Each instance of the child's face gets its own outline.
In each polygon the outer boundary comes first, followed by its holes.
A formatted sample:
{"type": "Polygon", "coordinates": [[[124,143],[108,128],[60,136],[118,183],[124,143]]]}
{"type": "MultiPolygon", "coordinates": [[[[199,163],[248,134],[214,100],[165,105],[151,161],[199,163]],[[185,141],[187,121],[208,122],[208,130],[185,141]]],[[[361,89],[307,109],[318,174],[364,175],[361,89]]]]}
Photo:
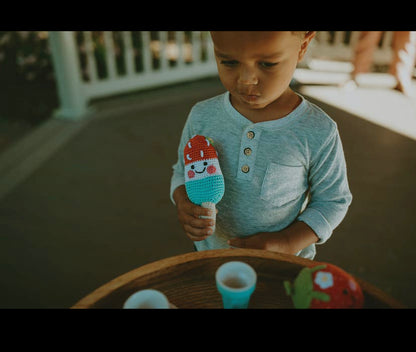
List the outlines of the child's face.
{"type": "Polygon", "coordinates": [[[253,32],[231,31],[211,32],[218,69],[219,76],[224,86],[230,93],[236,103],[250,109],[262,109],[279,98],[285,92],[289,85],[297,64],[303,57],[310,41],[313,37],[314,33],[305,36],[288,31],[264,32],[257,31],[253,32]]]}

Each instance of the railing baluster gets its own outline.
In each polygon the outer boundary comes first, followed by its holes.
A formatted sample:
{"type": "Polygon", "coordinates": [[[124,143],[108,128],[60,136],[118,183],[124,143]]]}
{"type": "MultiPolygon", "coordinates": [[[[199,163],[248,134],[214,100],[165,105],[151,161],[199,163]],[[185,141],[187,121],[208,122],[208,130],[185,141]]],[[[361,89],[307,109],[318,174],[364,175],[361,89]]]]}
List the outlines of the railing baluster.
{"type": "Polygon", "coordinates": [[[193,31],[192,34],[192,63],[194,64],[198,64],[201,60],[201,38],[200,31],[193,31]]]}
{"type": "Polygon", "coordinates": [[[131,35],[131,32],[127,31],[123,31],[122,33],[122,37],[124,45],[125,55],[125,60],[127,76],[131,76],[134,75],[135,71],[134,66],[134,52],[131,35]]]}
{"type": "Polygon", "coordinates": [[[108,75],[109,79],[113,79],[116,78],[116,74],[115,57],[113,40],[112,33],[111,31],[104,31],[103,36],[104,34],[104,42],[106,54],[106,62],[108,71],[108,75]]]}
{"type": "Polygon", "coordinates": [[[92,35],[91,31],[85,31],[83,32],[84,36],[86,53],[87,60],[86,61],[87,70],[89,78],[91,83],[97,81],[97,71],[96,62],[94,54],[94,44],[92,39],[92,35]]]}
{"type": "Polygon", "coordinates": [[[142,50],[143,66],[144,68],[143,72],[146,73],[150,73],[152,70],[152,60],[150,46],[150,32],[148,31],[143,31],[141,32],[142,44],[142,50]]]}
{"type": "Polygon", "coordinates": [[[185,60],[184,59],[184,32],[182,31],[176,31],[175,36],[175,43],[176,41],[178,55],[177,56],[177,67],[183,67],[184,65],[185,60]]]}
{"type": "Polygon", "coordinates": [[[346,31],[335,31],[334,40],[334,44],[332,45],[339,47],[344,45],[343,40],[344,40],[345,32],[346,31]]]}
{"type": "Polygon", "coordinates": [[[160,71],[164,71],[168,69],[168,65],[167,48],[167,32],[165,31],[160,31],[159,34],[159,45],[160,51],[159,49],[160,71]]]}
{"type": "Polygon", "coordinates": [[[382,48],[383,51],[386,51],[390,49],[392,45],[393,33],[392,31],[386,31],[384,34],[381,48],[382,48]]]}

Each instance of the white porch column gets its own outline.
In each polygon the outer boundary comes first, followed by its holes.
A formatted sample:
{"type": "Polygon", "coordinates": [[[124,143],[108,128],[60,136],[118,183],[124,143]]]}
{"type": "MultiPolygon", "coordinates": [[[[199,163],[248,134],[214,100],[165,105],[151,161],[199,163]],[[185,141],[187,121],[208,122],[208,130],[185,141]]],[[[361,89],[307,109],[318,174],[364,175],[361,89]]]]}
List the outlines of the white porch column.
{"type": "Polygon", "coordinates": [[[49,31],[49,40],[51,51],[60,103],[59,109],[54,116],[59,118],[72,119],[78,119],[83,117],[87,112],[87,101],[81,80],[81,75],[77,53],[75,40],[73,31],[49,31]]]}

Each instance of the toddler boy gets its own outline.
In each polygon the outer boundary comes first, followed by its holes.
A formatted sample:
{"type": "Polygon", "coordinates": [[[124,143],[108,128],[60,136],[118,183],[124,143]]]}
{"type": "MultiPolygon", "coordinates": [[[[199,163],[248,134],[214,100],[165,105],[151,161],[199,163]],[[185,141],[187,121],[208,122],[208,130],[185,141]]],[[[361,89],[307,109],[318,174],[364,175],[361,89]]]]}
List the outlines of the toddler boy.
{"type": "Polygon", "coordinates": [[[178,161],[173,167],[173,174],[171,182],[171,199],[177,205],[178,217],[186,234],[194,243],[198,250],[215,249],[235,247],[262,249],[284,253],[294,254],[311,259],[315,256],[315,244],[324,243],[344,218],[352,199],[348,184],[344,154],[336,123],[321,109],[293,91],[289,85],[298,62],[303,58],[315,32],[227,32],[211,32],[220,79],[227,91],[223,94],[198,103],[192,108],[184,127],[178,150],[178,161]],[[214,141],[225,182],[225,195],[217,205],[218,210],[215,233],[210,230],[212,220],[200,218],[210,211],[188,201],[185,187],[183,151],[188,139],[197,134],[209,137],[214,141]]]}

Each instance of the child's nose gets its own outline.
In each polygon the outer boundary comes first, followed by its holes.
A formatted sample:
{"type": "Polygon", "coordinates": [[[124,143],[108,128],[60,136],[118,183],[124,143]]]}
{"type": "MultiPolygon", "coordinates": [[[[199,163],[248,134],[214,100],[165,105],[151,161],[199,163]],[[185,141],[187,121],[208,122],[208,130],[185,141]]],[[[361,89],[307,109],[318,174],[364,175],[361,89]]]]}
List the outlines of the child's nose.
{"type": "Polygon", "coordinates": [[[254,70],[249,68],[241,68],[239,76],[238,83],[244,85],[255,85],[258,83],[258,79],[256,75],[254,70]]]}

